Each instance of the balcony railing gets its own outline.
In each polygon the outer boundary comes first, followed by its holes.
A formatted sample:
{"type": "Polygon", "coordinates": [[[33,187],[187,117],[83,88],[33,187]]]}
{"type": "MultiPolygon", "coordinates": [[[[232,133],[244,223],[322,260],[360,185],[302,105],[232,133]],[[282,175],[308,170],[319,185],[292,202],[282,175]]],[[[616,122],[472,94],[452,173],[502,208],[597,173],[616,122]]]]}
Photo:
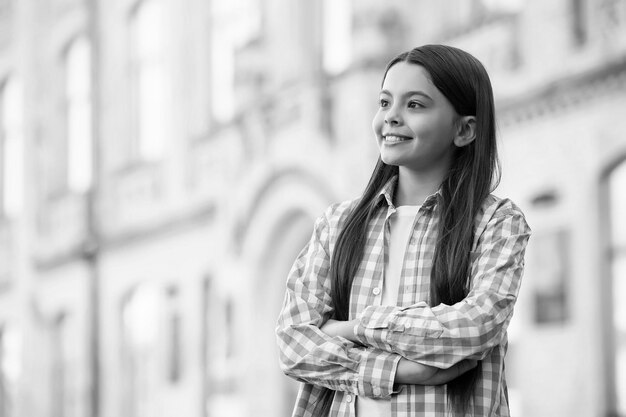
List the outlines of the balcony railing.
{"type": "Polygon", "coordinates": [[[228,198],[228,194],[238,175],[244,153],[244,144],[241,132],[235,125],[217,131],[210,136],[193,142],[190,147],[188,157],[189,162],[187,178],[188,188],[191,194],[191,198],[197,202],[208,202],[216,200],[221,196],[228,198]]]}
{"type": "Polygon", "coordinates": [[[165,194],[162,163],[156,162],[142,162],[131,166],[116,173],[106,188],[106,207],[104,207],[100,217],[105,229],[106,233],[113,232],[128,231],[145,228],[161,218],[166,207],[164,198],[165,194]]]}
{"type": "Polygon", "coordinates": [[[36,250],[39,261],[46,262],[52,262],[57,258],[61,258],[78,252],[86,240],[88,231],[87,227],[88,211],[86,194],[67,191],[56,194],[44,201],[39,213],[39,226],[36,250]]]}

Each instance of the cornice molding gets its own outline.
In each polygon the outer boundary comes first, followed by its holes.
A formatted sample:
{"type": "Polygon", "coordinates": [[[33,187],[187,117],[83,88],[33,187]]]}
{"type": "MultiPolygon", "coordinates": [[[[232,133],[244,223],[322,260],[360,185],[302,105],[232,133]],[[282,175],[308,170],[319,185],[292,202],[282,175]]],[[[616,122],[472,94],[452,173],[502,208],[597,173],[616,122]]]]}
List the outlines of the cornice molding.
{"type": "Polygon", "coordinates": [[[496,104],[498,123],[501,127],[509,127],[557,115],[570,110],[579,108],[583,106],[588,110],[590,102],[626,92],[626,55],[617,60],[582,73],[550,82],[526,94],[496,104]]]}

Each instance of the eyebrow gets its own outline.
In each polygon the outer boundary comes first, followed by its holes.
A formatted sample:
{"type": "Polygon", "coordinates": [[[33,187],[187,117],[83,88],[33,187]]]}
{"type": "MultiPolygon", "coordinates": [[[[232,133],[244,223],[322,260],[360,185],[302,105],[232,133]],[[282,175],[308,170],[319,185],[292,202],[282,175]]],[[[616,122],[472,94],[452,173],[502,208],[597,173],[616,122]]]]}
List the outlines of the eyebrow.
{"type": "MultiPolygon", "coordinates": [[[[403,94],[404,97],[410,97],[408,96],[418,95],[432,101],[433,100],[429,95],[422,91],[416,91],[408,91],[403,94]]],[[[380,91],[381,95],[383,93],[388,95],[393,96],[388,90],[384,89],[380,91]]]]}

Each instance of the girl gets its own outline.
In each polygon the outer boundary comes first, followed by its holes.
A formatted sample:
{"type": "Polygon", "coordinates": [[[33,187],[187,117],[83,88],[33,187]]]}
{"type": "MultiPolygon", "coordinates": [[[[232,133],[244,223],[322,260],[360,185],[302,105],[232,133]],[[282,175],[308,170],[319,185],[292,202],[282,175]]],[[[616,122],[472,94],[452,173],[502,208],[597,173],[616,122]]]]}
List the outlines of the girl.
{"type": "Polygon", "coordinates": [[[519,288],[530,230],[521,211],[509,200],[490,195],[499,178],[496,145],[493,94],[489,78],[481,62],[462,50],[442,45],[426,45],[396,56],[386,67],[373,127],[381,154],[369,183],[360,199],[333,205],[316,221],[311,240],[299,255],[288,277],[285,302],[277,327],[281,367],[286,374],[304,383],[299,392],[293,416],[439,416],[444,415],[509,416],[504,360],[507,346],[506,331],[519,288]]]}

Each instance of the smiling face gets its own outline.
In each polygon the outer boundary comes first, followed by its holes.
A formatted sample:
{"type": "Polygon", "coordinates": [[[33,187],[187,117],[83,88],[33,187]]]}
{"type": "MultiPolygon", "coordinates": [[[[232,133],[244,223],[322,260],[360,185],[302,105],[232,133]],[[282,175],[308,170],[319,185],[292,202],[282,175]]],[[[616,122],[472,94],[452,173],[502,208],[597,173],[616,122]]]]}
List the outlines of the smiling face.
{"type": "Polygon", "coordinates": [[[382,161],[389,165],[394,165],[422,173],[433,171],[448,170],[455,146],[454,141],[458,115],[448,100],[431,82],[427,72],[421,66],[399,61],[388,70],[380,94],[379,108],[373,120],[372,126],[379,146],[382,161]]]}

